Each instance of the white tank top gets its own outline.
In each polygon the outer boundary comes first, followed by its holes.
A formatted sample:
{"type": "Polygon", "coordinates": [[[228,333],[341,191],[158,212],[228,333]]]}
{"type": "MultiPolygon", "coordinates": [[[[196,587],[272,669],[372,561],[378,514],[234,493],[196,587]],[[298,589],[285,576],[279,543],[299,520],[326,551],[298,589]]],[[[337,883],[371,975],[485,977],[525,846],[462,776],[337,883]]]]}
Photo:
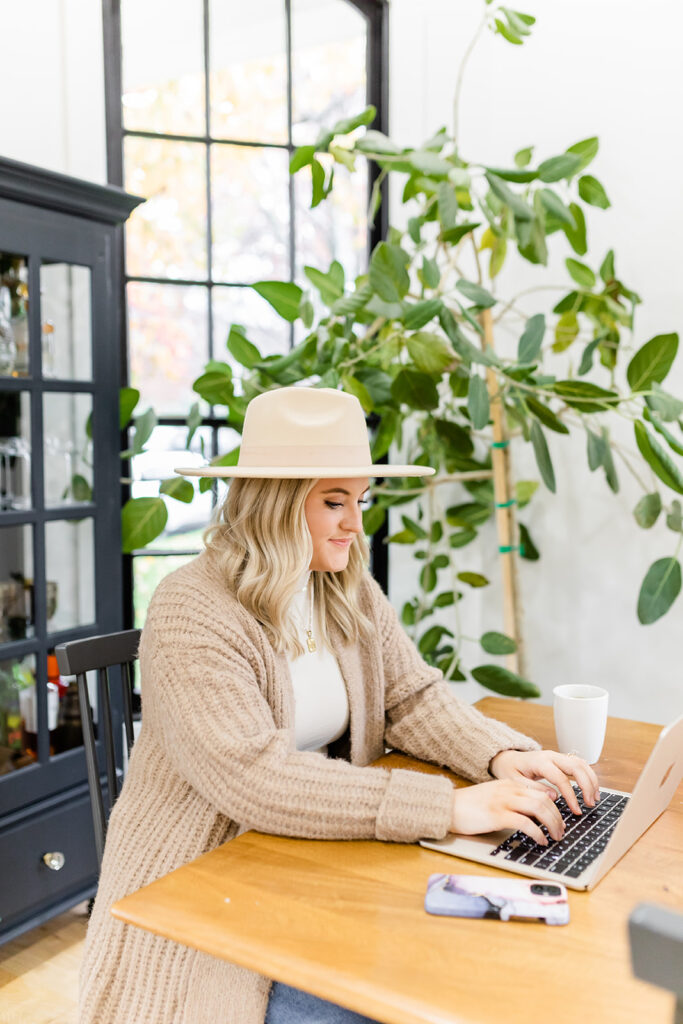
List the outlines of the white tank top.
{"type": "Polygon", "coordinates": [[[299,636],[304,644],[305,652],[289,661],[295,699],[295,727],[296,749],[326,753],[327,745],[340,737],[345,731],[349,722],[349,707],[347,693],[336,658],[330,649],[323,645],[317,615],[314,608],[312,632],[318,649],[314,652],[309,652],[306,645],[306,629],[308,625],[310,589],[308,585],[310,573],[306,573],[301,579],[299,589],[292,601],[291,609],[294,620],[299,626],[299,636]]]}

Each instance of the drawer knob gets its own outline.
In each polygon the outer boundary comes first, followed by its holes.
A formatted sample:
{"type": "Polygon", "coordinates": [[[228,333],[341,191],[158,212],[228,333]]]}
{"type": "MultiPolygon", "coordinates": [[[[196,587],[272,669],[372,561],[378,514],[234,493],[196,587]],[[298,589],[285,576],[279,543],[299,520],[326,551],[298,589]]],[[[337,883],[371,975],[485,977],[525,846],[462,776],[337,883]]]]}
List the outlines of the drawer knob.
{"type": "Polygon", "coordinates": [[[51,852],[48,852],[43,855],[42,859],[45,864],[50,870],[57,871],[61,870],[65,863],[65,857],[63,853],[59,851],[55,851],[51,852]]]}

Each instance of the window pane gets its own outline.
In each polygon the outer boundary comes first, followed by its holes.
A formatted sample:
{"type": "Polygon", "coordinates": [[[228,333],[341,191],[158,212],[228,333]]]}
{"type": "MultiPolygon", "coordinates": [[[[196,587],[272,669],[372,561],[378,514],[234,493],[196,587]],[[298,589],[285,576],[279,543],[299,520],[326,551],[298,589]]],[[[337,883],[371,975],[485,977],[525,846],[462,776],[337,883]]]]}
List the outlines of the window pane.
{"type": "Polygon", "coordinates": [[[285,4],[282,0],[252,0],[247,6],[235,0],[212,0],[210,18],[210,90],[211,94],[210,128],[212,136],[240,140],[287,143],[287,82],[285,4]]]}
{"type": "Polygon", "coordinates": [[[92,465],[92,443],[88,435],[88,427],[92,411],[92,396],[88,394],[60,393],[45,393],[43,397],[44,437],[44,491],[45,505],[49,507],[92,501],[93,472],[92,465]]]}
{"type": "MultiPolygon", "coordinates": [[[[368,188],[367,165],[366,160],[357,160],[357,171],[352,174],[344,168],[335,166],[335,187],[326,200],[311,210],[311,179],[309,170],[305,169],[295,176],[296,278],[302,284],[306,283],[303,273],[303,265],[310,265],[325,271],[335,258],[344,268],[347,281],[352,281],[359,274],[367,271],[367,218],[368,188]]],[[[321,157],[327,169],[329,157],[321,157]]]]}
{"type": "Polygon", "coordinates": [[[201,144],[127,137],[124,142],[125,187],[133,193],[147,197],[147,202],[136,208],[126,224],[126,253],[127,273],[132,276],[165,277],[198,280],[207,277],[205,146],[201,144]]]}
{"type": "Polygon", "coordinates": [[[123,121],[126,129],[192,135],[205,134],[204,93],[203,23],[202,0],[185,0],[170,7],[167,0],[121,0],[123,121]]]}
{"type": "Polygon", "coordinates": [[[0,252],[0,376],[22,377],[29,375],[28,294],[28,265],[25,257],[5,252],[0,252]]]}
{"type": "MultiPolygon", "coordinates": [[[[37,760],[37,709],[35,671],[35,656],[30,655],[22,659],[0,660],[0,775],[4,775],[32,764],[37,760]]],[[[48,715],[53,709],[49,706],[48,715]]]]}
{"type": "Polygon", "coordinates": [[[321,128],[330,128],[338,119],[359,113],[366,105],[366,65],[367,31],[365,18],[345,0],[292,0],[292,37],[293,141],[296,146],[315,142],[321,128]]]}
{"type": "Polygon", "coordinates": [[[127,287],[131,385],[141,390],[143,400],[141,405],[151,404],[158,415],[185,415],[196,400],[205,409],[205,405],[192,389],[192,383],[201,373],[208,358],[208,289],[202,286],[163,285],[132,282],[127,287]]]}
{"type": "MultiPolygon", "coordinates": [[[[161,426],[154,430],[146,446],[146,451],[132,460],[132,497],[156,497],[159,493],[159,481],[175,477],[175,468],[201,465],[212,458],[210,428],[201,428],[195,432],[189,452],[186,448],[187,429],[183,427],[161,426]]],[[[195,497],[191,503],[185,503],[173,498],[166,499],[168,518],[165,530],[152,544],[153,550],[199,549],[201,533],[210,519],[212,507],[211,492],[199,493],[199,478],[188,478],[195,488],[195,497]]]]}
{"type": "Polygon", "coordinates": [[[0,527],[0,643],[31,638],[34,634],[33,607],[33,587],[34,571],[32,527],[27,525],[0,527]]]}
{"type": "Polygon", "coordinates": [[[74,379],[84,380],[92,378],[91,285],[91,272],[89,267],[60,263],[43,263],[40,270],[42,337],[42,376],[49,378],[74,379]]]}
{"type": "Polygon", "coordinates": [[[226,345],[231,323],[240,324],[245,328],[248,339],[258,348],[262,356],[274,354],[285,354],[289,349],[289,324],[276,313],[270,304],[251,288],[216,286],[212,290],[214,345],[215,358],[229,362],[232,367],[235,378],[241,378],[245,370],[227,350],[226,345]]]}
{"type": "Polygon", "coordinates": [[[213,279],[239,283],[270,279],[287,279],[290,273],[289,244],[288,152],[283,150],[223,145],[213,145],[211,149],[213,231],[213,279]]]}
{"type": "Polygon", "coordinates": [[[46,522],[45,530],[48,632],[54,632],[95,622],[94,557],[94,531],[92,517],[79,520],[59,520],[46,522]]]}
{"type": "Polygon", "coordinates": [[[0,389],[0,509],[5,510],[27,509],[31,507],[31,444],[30,421],[30,396],[28,392],[4,392],[0,389]]]}
{"type": "Polygon", "coordinates": [[[146,618],[148,606],[155,589],[165,576],[193,559],[195,555],[173,555],[169,556],[159,555],[137,555],[133,561],[135,622],[135,628],[143,628],[146,618]]]}

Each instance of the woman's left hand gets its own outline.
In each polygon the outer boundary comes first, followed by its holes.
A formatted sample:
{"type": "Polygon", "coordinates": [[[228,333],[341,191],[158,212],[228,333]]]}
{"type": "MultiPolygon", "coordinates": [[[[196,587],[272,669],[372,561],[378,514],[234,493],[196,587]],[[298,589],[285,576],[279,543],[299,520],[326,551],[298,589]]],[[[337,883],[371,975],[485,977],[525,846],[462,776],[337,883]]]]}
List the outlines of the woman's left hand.
{"type": "MultiPolygon", "coordinates": [[[[541,750],[526,752],[514,750],[504,750],[495,755],[489,766],[490,773],[497,779],[510,779],[520,782],[545,779],[558,789],[575,815],[581,813],[570,779],[574,779],[581,789],[586,805],[593,807],[599,799],[599,784],[596,774],[587,762],[575,755],[567,755],[551,750],[541,750]]],[[[556,799],[556,794],[553,790],[552,796],[556,799]]]]}

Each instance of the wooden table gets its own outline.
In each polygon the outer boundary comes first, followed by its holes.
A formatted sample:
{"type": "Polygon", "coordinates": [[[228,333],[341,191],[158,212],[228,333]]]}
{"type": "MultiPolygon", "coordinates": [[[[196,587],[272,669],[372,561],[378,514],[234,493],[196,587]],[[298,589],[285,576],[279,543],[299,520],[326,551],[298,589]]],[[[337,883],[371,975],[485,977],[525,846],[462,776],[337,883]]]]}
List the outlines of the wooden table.
{"type": "MultiPolygon", "coordinates": [[[[491,869],[412,845],[365,842],[308,841],[248,832],[118,902],[111,911],[119,919],[300,988],[388,1024],[518,1024],[550,1019],[555,1024],[671,1024],[674,997],[631,977],[626,921],[635,903],[648,900],[679,909],[683,906],[683,784],[670,807],[591,893],[570,891],[571,923],[555,929],[542,924],[432,917],[422,909],[427,879],[432,872],[482,874],[491,869]]],[[[602,784],[630,791],[660,731],[658,726],[610,718],[604,752],[597,770],[602,784]]],[[[554,746],[551,708],[488,697],[478,704],[482,711],[536,737],[546,746],[554,746]]],[[[392,753],[380,764],[436,770],[392,753]]]]}

